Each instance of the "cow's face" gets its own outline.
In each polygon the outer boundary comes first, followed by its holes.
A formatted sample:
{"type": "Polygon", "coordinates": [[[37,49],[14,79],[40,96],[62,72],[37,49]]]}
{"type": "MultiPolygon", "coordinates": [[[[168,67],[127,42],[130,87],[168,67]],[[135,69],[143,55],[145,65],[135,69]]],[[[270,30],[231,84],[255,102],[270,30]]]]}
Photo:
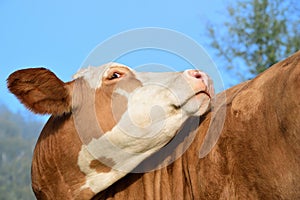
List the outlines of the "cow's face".
{"type": "MultiPolygon", "coordinates": [[[[167,121],[176,119],[177,124],[185,120],[190,116],[196,116],[202,114],[208,109],[210,98],[213,94],[212,82],[206,74],[197,70],[188,70],[184,72],[155,73],[143,72],[137,72],[123,65],[115,63],[111,63],[106,65],[98,67],[91,67],[83,69],[73,76],[80,86],[76,86],[72,95],[84,97],[78,102],[73,100],[73,109],[81,106],[91,99],[96,116],[97,116],[99,125],[103,133],[110,131],[117,125],[124,129],[129,129],[130,133],[137,130],[131,128],[139,128],[138,134],[143,135],[143,128],[151,132],[151,128],[157,123],[167,123],[167,121]],[[90,92],[89,87],[94,94],[92,98],[86,93],[90,92]]],[[[85,108],[81,112],[85,112],[85,108]]]]}
{"type": "Polygon", "coordinates": [[[65,113],[72,113],[77,133],[82,141],[82,146],[77,159],[80,170],[86,174],[88,178],[81,189],[89,189],[96,193],[106,188],[129,172],[142,161],[160,149],[172,139],[188,117],[201,115],[208,110],[211,98],[214,94],[212,82],[206,74],[197,70],[187,70],[183,72],[152,73],[146,72],[137,72],[121,64],[111,63],[102,66],[83,69],[74,75],[74,80],[65,84],[48,70],[42,68],[21,70],[14,73],[8,78],[8,87],[27,107],[37,113],[49,113],[55,115],[61,115],[65,113]]]}

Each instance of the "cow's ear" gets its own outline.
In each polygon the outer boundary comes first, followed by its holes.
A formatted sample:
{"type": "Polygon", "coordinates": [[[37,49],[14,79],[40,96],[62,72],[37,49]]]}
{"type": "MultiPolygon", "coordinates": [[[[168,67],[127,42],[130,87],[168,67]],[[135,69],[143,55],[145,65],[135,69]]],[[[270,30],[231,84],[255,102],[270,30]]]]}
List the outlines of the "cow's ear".
{"type": "Polygon", "coordinates": [[[27,108],[36,113],[43,114],[50,114],[59,115],[70,112],[71,108],[71,83],[65,83],[58,78],[54,73],[44,68],[30,68],[17,71],[13,73],[8,77],[7,81],[7,85],[9,89],[27,108]]]}

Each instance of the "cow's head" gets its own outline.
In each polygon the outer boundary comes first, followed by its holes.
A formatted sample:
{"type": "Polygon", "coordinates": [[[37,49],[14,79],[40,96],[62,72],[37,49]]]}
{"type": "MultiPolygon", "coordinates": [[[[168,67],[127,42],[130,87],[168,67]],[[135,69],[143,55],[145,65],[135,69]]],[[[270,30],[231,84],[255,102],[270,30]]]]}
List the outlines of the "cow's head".
{"type": "Polygon", "coordinates": [[[89,67],[81,70],[75,75],[73,81],[64,83],[48,70],[43,68],[34,68],[16,71],[8,79],[8,87],[19,99],[24,105],[34,112],[42,114],[62,115],[69,112],[73,117],[77,132],[82,141],[82,146],[77,159],[80,170],[89,177],[81,189],[89,188],[96,193],[106,188],[129,172],[142,161],[160,149],[169,142],[187,119],[192,116],[199,116],[209,110],[210,100],[214,94],[212,82],[206,74],[198,70],[187,70],[183,72],[152,73],[146,72],[137,72],[124,65],[113,63],[98,67],[89,67]],[[90,166],[98,164],[104,168],[94,168],[90,166]]]}

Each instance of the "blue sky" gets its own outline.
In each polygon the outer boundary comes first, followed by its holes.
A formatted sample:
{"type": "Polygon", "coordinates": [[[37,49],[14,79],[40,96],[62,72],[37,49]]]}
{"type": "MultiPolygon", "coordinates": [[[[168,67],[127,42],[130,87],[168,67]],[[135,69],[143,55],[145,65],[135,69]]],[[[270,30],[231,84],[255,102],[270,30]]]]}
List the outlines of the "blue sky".
{"type": "MultiPolygon", "coordinates": [[[[13,95],[9,94],[6,88],[6,79],[10,73],[18,69],[39,66],[43,66],[48,68],[55,72],[62,80],[67,81],[71,80],[71,76],[79,69],[91,51],[98,45],[112,36],[132,29],[148,27],[159,27],[174,30],[187,36],[195,41],[200,45],[204,45],[209,55],[213,51],[207,47],[207,38],[205,35],[205,28],[208,21],[219,23],[222,21],[224,16],[219,13],[225,12],[227,6],[231,0],[212,0],[208,1],[190,0],[183,1],[159,0],[145,1],[135,0],[117,1],[113,0],[109,1],[90,0],[84,1],[62,1],[54,0],[50,1],[36,0],[2,0],[0,3],[0,48],[0,104],[7,105],[12,111],[26,111],[13,95]]],[[[225,84],[229,81],[224,70],[220,69],[225,84]]],[[[153,58],[153,62],[157,62],[155,52],[150,52],[148,58],[153,58]]],[[[158,54],[162,58],[164,54],[158,54]]],[[[133,60],[135,55],[131,55],[133,60]]],[[[173,68],[177,69],[176,64],[173,68]]],[[[152,62],[150,59],[146,62],[152,62]]],[[[138,52],[135,56],[139,56],[138,52]]]]}

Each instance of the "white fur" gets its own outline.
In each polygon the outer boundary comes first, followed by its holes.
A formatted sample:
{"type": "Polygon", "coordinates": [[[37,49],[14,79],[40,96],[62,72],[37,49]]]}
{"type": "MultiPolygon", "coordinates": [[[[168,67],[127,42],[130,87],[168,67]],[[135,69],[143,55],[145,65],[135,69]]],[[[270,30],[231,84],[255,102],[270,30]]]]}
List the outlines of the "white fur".
{"type": "Polygon", "coordinates": [[[122,64],[111,62],[98,67],[88,66],[90,67],[80,69],[77,73],[73,75],[73,79],[82,78],[84,78],[89,84],[91,88],[96,89],[100,87],[102,83],[102,77],[107,75],[106,73],[111,66],[119,66],[128,67],[122,64]]]}
{"type": "Polygon", "coordinates": [[[114,91],[114,93],[116,93],[125,97],[128,99],[130,95],[130,93],[129,93],[123,89],[119,88],[116,88],[114,91]]]}

